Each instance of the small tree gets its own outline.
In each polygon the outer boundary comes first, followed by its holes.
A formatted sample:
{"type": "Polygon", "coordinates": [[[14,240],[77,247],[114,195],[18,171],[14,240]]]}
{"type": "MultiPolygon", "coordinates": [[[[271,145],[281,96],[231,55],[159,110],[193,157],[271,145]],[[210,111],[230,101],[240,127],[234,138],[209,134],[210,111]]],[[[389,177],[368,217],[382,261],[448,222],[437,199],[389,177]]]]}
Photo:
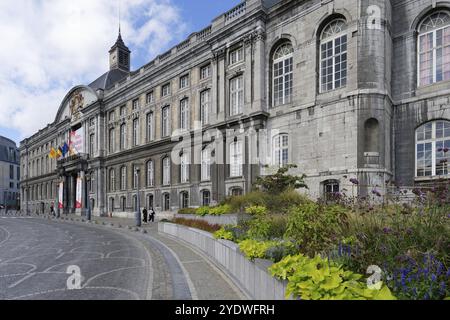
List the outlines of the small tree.
{"type": "Polygon", "coordinates": [[[296,176],[288,174],[289,169],[298,167],[295,165],[288,165],[279,169],[275,174],[269,175],[263,177],[259,177],[256,179],[255,186],[265,192],[272,194],[279,194],[287,190],[292,189],[308,188],[304,181],[305,175],[300,176],[296,176]]]}

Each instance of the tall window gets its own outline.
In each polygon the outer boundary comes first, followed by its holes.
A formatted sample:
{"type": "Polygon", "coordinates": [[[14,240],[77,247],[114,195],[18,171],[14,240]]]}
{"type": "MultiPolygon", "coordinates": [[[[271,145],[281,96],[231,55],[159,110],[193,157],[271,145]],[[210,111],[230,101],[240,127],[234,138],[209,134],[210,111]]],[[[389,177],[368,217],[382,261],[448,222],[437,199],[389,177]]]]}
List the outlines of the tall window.
{"type": "Polygon", "coordinates": [[[169,157],[165,157],[163,160],[163,185],[170,185],[170,181],[171,181],[170,177],[171,173],[170,163],[170,159],[169,157]]]}
{"type": "Polygon", "coordinates": [[[242,168],[243,164],[242,153],[242,144],[239,140],[230,144],[230,177],[238,177],[242,176],[243,172],[242,168]]]}
{"type": "Polygon", "coordinates": [[[416,130],[416,173],[417,177],[449,175],[450,149],[450,121],[439,120],[439,121],[429,122],[423,125],[416,130]]]}
{"type": "Polygon", "coordinates": [[[115,171],[114,169],[110,169],[110,180],[109,180],[110,182],[109,189],[111,192],[115,191],[115,171]]]}
{"type": "Polygon", "coordinates": [[[190,162],[189,157],[189,153],[184,152],[181,156],[180,173],[180,182],[183,183],[187,183],[189,180],[189,168],[190,162]]]}
{"type": "Polygon", "coordinates": [[[140,101],[139,99],[135,99],[134,101],[133,99],[132,106],[133,111],[137,111],[139,109],[140,105],[140,101]]]}
{"type": "Polygon", "coordinates": [[[112,153],[114,152],[115,140],[115,129],[113,128],[109,130],[109,152],[112,153]]]}
{"type": "Polygon", "coordinates": [[[445,11],[439,11],[427,17],[421,24],[419,28],[418,49],[418,76],[419,86],[427,85],[442,81],[450,80],[450,13],[445,11]]]}
{"type": "Polygon", "coordinates": [[[189,85],[189,75],[185,75],[181,77],[180,76],[180,80],[179,87],[180,89],[187,88],[189,85]]]}
{"type": "Polygon", "coordinates": [[[150,91],[152,92],[147,93],[146,98],[146,103],[149,104],[153,103],[154,101],[154,91],[150,91]]]}
{"type": "Polygon", "coordinates": [[[203,79],[201,80],[208,78],[210,75],[211,66],[209,63],[207,66],[201,67],[200,72],[200,79],[203,79]]]}
{"type": "Polygon", "coordinates": [[[121,190],[126,190],[127,188],[127,170],[125,166],[121,168],[121,173],[120,182],[121,190]]]}
{"type": "Polygon", "coordinates": [[[170,195],[167,193],[163,195],[163,207],[164,211],[170,211],[170,195]]]}
{"type": "Polygon", "coordinates": [[[154,185],[154,167],[153,160],[152,162],[151,160],[147,162],[147,186],[149,187],[153,187],[154,185]]]}
{"type": "Polygon", "coordinates": [[[95,149],[95,135],[93,134],[92,133],[89,137],[89,152],[92,158],[94,155],[95,151],[94,147],[95,149]]]}
{"type": "Polygon", "coordinates": [[[170,118],[170,110],[168,106],[167,106],[162,109],[162,137],[166,137],[169,136],[170,118]]]}
{"type": "Polygon", "coordinates": [[[239,48],[234,50],[230,52],[230,56],[229,57],[230,61],[230,65],[234,64],[243,60],[243,58],[244,52],[242,47],[239,48]]]}
{"type": "Polygon", "coordinates": [[[120,148],[121,150],[125,150],[126,146],[126,124],[122,124],[120,127],[120,148]]]}
{"type": "Polygon", "coordinates": [[[211,195],[210,191],[206,190],[202,192],[202,205],[205,206],[209,206],[211,201],[211,195]]]}
{"type": "Polygon", "coordinates": [[[133,146],[138,146],[139,144],[139,119],[134,119],[133,122],[133,146]]]}
{"type": "Polygon", "coordinates": [[[170,83],[167,84],[162,86],[161,92],[161,96],[164,97],[168,96],[169,94],[170,96],[170,83]]]}
{"type": "Polygon", "coordinates": [[[286,42],[279,46],[275,52],[273,58],[273,105],[276,106],[292,102],[293,82],[293,52],[294,50],[290,42],[286,42]]]}
{"type": "Polygon", "coordinates": [[[202,181],[206,181],[210,180],[211,176],[211,164],[210,153],[208,148],[207,148],[203,150],[201,156],[201,179],[202,181]]]}
{"type": "Polygon", "coordinates": [[[189,122],[190,118],[189,105],[189,101],[187,98],[180,101],[180,129],[183,130],[189,130],[189,122]]]}
{"type": "Polygon", "coordinates": [[[133,172],[132,170],[133,178],[133,189],[137,189],[139,178],[139,174],[137,170],[138,169],[136,165],[133,165],[133,172]]]}
{"type": "Polygon", "coordinates": [[[210,90],[206,90],[202,92],[201,91],[200,102],[200,115],[201,125],[205,125],[209,123],[209,119],[210,99],[210,90]]]}
{"type": "Polygon", "coordinates": [[[230,80],[230,116],[241,114],[242,112],[244,101],[244,93],[243,80],[243,76],[239,76],[230,80]]]}
{"type": "Polygon", "coordinates": [[[180,199],[181,204],[181,208],[188,208],[189,206],[189,193],[187,192],[182,192],[181,195],[181,199],[180,199]]]}
{"type": "Polygon", "coordinates": [[[147,114],[146,122],[146,126],[147,130],[146,131],[147,142],[149,142],[153,140],[153,120],[154,122],[153,112],[151,112],[147,114]]]}
{"type": "Polygon", "coordinates": [[[122,117],[126,116],[126,107],[124,106],[123,105],[120,109],[120,116],[122,117]]]}
{"type": "Polygon", "coordinates": [[[288,164],[289,158],[289,136],[286,134],[280,134],[282,135],[278,135],[274,138],[273,147],[274,165],[280,167],[286,166],[288,164]]]}
{"type": "Polygon", "coordinates": [[[109,121],[112,122],[115,120],[115,111],[111,111],[109,114],[109,121]]]}
{"type": "Polygon", "coordinates": [[[340,88],[347,85],[347,35],[345,34],[346,28],[346,22],[342,19],[335,19],[325,27],[321,35],[320,46],[320,84],[321,92],[324,92],[340,88]]]}

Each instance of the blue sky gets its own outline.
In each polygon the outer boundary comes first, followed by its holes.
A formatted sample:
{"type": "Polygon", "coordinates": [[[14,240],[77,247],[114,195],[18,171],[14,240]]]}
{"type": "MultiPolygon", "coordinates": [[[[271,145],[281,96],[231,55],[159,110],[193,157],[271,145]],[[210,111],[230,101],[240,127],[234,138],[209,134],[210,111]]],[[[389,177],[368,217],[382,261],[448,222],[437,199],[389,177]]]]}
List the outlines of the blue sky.
{"type": "MultiPolygon", "coordinates": [[[[118,24],[119,0],[84,0],[72,1],[50,0],[0,0],[0,32],[2,39],[0,54],[0,128],[0,134],[13,140],[17,143],[53,122],[59,105],[66,94],[74,85],[89,83],[108,70],[108,51],[117,38],[118,24]]],[[[124,40],[132,52],[132,69],[138,68],[183,40],[193,32],[199,31],[209,25],[213,19],[241,2],[240,0],[121,0],[122,32],[124,40]]]]}

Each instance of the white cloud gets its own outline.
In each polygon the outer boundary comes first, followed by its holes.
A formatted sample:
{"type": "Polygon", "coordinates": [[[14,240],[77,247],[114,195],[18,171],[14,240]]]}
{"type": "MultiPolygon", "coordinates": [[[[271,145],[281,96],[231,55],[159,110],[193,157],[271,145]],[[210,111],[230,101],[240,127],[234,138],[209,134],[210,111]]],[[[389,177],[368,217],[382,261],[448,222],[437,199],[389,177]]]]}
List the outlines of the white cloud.
{"type": "MultiPolygon", "coordinates": [[[[0,127],[18,130],[22,138],[29,136],[53,121],[60,103],[69,89],[78,84],[87,84],[108,70],[108,51],[117,38],[118,20],[118,1],[104,0],[0,0],[0,33],[1,37],[0,64],[0,127]]],[[[125,42],[132,49],[134,57],[143,56],[148,60],[167,48],[172,41],[179,40],[186,29],[177,7],[168,0],[122,0],[122,34],[125,42]]]]}

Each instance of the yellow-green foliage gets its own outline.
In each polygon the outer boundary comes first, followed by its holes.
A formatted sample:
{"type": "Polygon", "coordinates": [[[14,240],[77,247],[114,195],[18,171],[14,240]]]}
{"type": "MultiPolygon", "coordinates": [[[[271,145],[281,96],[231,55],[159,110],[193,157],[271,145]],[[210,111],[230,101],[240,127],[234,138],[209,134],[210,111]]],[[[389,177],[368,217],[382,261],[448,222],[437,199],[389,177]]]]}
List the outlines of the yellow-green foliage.
{"type": "Polygon", "coordinates": [[[283,280],[288,280],[288,284],[286,294],[287,299],[292,296],[304,300],[396,300],[387,286],[383,284],[380,290],[373,290],[368,288],[366,283],[362,281],[363,276],[352,272],[343,270],[342,266],[317,256],[310,258],[300,254],[295,256],[288,256],[278,263],[273,265],[269,270],[273,276],[283,280]]]}
{"type": "Polygon", "coordinates": [[[247,208],[246,208],[245,212],[248,214],[253,215],[263,215],[267,213],[267,208],[264,206],[254,205],[256,206],[251,206],[247,208]]]}
{"type": "Polygon", "coordinates": [[[266,257],[266,252],[272,247],[278,244],[277,243],[276,241],[268,241],[260,242],[252,239],[248,239],[243,241],[239,243],[239,247],[241,251],[245,254],[245,256],[251,260],[253,260],[257,258],[262,259],[266,257]]]}
{"type": "Polygon", "coordinates": [[[212,209],[210,207],[204,206],[205,207],[201,207],[197,209],[196,210],[195,214],[199,216],[203,216],[201,217],[208,215],[210,210],[212,209]]]}
{"type": "Polygon", "coordinates": [[[230,231],[225,230],[223,227],[221,229],[214,233],[214,238],[217,239],[222,239],[232,241],[234,240],[233,233],[230,231]]]}
{"type": "Polygon", "coordinates": [[[232,209],[230,205],[225,204],[216,207],[210,208],[209,213],[211,215],[219,216],[221,215],[228,214],[232,213],[232,209]]]}

